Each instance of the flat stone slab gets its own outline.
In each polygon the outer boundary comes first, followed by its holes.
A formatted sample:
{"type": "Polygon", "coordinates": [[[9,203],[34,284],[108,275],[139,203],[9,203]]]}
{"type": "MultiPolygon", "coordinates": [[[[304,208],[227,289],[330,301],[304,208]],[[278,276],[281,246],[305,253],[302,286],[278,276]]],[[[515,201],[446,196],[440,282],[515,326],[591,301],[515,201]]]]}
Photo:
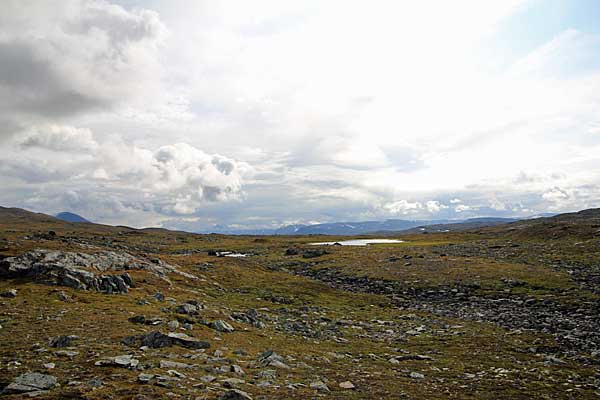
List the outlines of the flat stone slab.
{"type": "Polygon", "coordinates": [[[58,382],[54,376],[37,373],[26,373],[19,376],[3,390],[1,394],[14,394],[48,390],[56,386],[58,382]]]}

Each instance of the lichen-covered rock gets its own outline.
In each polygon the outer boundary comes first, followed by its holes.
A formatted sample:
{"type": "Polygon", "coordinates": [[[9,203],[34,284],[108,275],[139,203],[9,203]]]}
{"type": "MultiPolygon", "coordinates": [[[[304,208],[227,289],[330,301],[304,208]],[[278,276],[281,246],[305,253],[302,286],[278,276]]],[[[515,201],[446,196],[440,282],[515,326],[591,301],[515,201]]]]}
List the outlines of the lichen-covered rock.
{"type": "Polygon", "coordinates": [[[134,281],[126,270],[145,270],[162,277],[171,271],[180,274],[192,279],[197,278],[180,271],[173,266],[163,263],[156,263],[135,257],[127,253],[120,253],[105,251],[92,254],[35,249],[16,257],[10,257],[0,261],[0,277],[15,278],[28,278],[35,282],[69,287],[81,290],[92,290],[112,294],[118,294],[127,293],[130,287],[135,287],[134,281]],[[119,274],[114,274],[116,272],[124,272],[119,274]],[[111,271],[112,274],[104,274],[111,271]]]}
{"type": "Polygon", "coordinates": [[[282,369],[288,369],[290,368],[286,363],[284,358],[272,350],[268,350],[259,355],[257,362],[258,366],[265,367],[269,366],[282,369]]]}
{"type": "Polygon", "coordinates": [[[158,348],[169,347],[175,345],[192,349],[206,349],[211,347],[209,342],[196,339],[183,333],[176,333],[172,332],[167,334],[164,334],[158,331],[154,331],[147,334],[138,335],[126,337],[123,341],[123,343],[129,346],[146,346],[152,348],[158,348]]]}
{"type": "Polygon", "coordinates": [[[235,329],[228,323],[226,321],[220,320],[215,320],[217,321],[213,321],[210,325],[210,327],[220,332],[229,333],[234,332],[235,329]]]}
{"type": "Polygon", "coordinates": [[[231,319],[237,322],[248,324],[260,329],[265,328],[265,323],[260,320],[261,316],[255,309],[251,309],[246,312],[232,312],[230,316],[231,319]]]}
{"type": "Polygon", "coordinates": [[[37,373],[26,373],[19,376],[3,390],[1,394],[12,394],[34,392],[48,390],[56,386],[58,382],[54,376],[37,373]]]}
{"type": "Polygon", "coordinates": [[[110,366],[128,368],[135,368],[139,364],[139,360],[132,357],[132,355],[122,355],[114,357],[105,358],[94,363],[97,366],[110,366]]]}
{"type": "Polygon", "coordinates": [[[193,304],[187,303],[183,303],[185,304],[178,305],[175,310],[177,313],[182,314],[193,315],[198,313],[199,309],[199,307],[193,304]]]}

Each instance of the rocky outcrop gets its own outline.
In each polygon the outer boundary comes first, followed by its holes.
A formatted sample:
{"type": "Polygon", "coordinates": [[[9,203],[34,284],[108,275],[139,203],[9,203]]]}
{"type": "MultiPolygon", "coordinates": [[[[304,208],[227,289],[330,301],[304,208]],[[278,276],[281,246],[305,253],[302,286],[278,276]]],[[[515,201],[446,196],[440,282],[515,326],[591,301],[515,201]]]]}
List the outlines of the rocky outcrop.
{"type": "Polygon", "coordinates": [[[92,290],[112,294],[128,293],[129,288],[135,287],[135,283],[127,270],[145,270],[160,276],[164,276],[171,271],[190,277],[194,277],[179,271],[173,266],[161,262],[157,259],[153,262],[138,258],[126,253],[117,253],[109,251],[105,251],[92,254],[56,251],[37,249],[16,257],[10,257],[0,261],[0,277],[15,278],[27,278],[39,283],[64,286],[82,290],[92,290]]]}
{"type": "Polygon", "coordinates": [[[13,382],[8,385],[1,393],[5,394],[28,393],[45,391],[56,386],[58,382],[54,376],[37,373],[26,373],[15,378],[13,382]]]}
{"type": "Polygon", "coordinates": [[[265,328],[265,323],[260,319],[261,317],[259,313],[256,310],[252,309],[247,312],[232,312],[230,316],[231,319],[237,322],[248,324],[260,329],[265,328]]]}
{"type": "Polygon", "coordinates": [[[138,335],[126,337],[123,341],[124,344],[130,346],[146,346],[152,348],[162,348],[176,345],[187,348],[194,349],[203,349],[210,348],[210,343],[196,339],[183,333],[172,333],[164,334],[158,331],[154,331],[147,334],[138,335]]]}

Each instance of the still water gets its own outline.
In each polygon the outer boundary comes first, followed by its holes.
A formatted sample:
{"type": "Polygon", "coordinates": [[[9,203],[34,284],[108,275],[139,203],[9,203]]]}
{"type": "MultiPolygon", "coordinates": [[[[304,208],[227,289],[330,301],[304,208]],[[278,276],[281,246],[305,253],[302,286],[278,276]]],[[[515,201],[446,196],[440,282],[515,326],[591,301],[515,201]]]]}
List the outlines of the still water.
{"type": "Polygon", "coordinates": [[[371,244],[380,244],[399,243],[403,243],[403,240],[389,239],[357,239],[355,240],[349,240],[333,242],[325,242],[311,243],[311,245],[332,245],[355,246],[365,246],[371,244]]]}

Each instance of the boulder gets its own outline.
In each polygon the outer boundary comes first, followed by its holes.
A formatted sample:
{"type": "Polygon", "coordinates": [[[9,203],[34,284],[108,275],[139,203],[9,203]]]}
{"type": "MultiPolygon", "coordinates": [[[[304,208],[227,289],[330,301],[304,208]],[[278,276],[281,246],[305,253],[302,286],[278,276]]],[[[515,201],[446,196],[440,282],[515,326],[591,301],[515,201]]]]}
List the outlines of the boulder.
{"type": "Polygon", "coordinates": [[[25,373],[15,378],[15,380],[2,390],[2,394],[13,394],[33,392],[48,390],[56,386],[58,382],[54,376],[37,373],[25,373]]]}
{"type": "Polygon", "coordinates": [[[287,248],[285,254],[287,256],[292,256],[297,255],[301,252],[296,248],[287,248]]]}
{"type": "Polygon", "coordinates": [[[252,400],[252,397],[247,393],[238,389],[233,389],[229,390],[219,397],[220,400],[252,400]]]}
{"type": "Polygon", "coordinates": [[[69,347],[72,343],[75,340],[79,338],[78,336],[74,335],[70,335],[66,336],[62,336],[56,337],[50,339],[49,342],[50,347],[60,348],[63,347],[69,347]]]}
{"type": "Polygon", "coordinates": [[[17,295],[17,290],[15,289],[10,289],[10,290],[0,293],[0,297],[9,298],[15,298],[17,295]]]}
{"type": "Polygon", "coordinates": [[[128,321],[132,323],[136,323],[143,324],[146,322],[146,319],[144,315],[138,315],[128,318],[128,321]]]}
{"type": "Polygon", "coordinates": [[[241,379],[237,378],[227,378],[222,381],[223,387],[233,389],[241,385],[245,384],[245,381],[241,379]]]}
{"type": "Polygon", "coordinates": [[[309,386],[310,386],[311,389],[316,390],[323,393],[329,393],[330,391],[329,387],[323,382],[321,381],[313,381],[315,382],[311,382],[309,386]]]}
{"type": "Polygon", "coordinates": [[[199,309],[199,307],[193,304],[187,303],[183,303],[185,304],[178,305],[174,311],[180,314],[193,315],[198,313],[199,309]]]}
{"type": "Polygon", "coordinates": [[[114,357],[105,358],[96,362],[95,365],[98,366],[109,366],[129,368],[135,368],[139,364],[139,360],[135,359],[132,355],[122,355],[114,357]]]}
{"type": "Polygon", "coordinates": [[[158,348],[169,347],[175,345],[191,349],[205,349],[210,348],[210,343],[205,341],[198,340],[183,333],[173,333],[164,334],[158,331],[154,331],[147,334],[138,335],[126,337],[123,341],[124,344],[131,346],[146,346],[152,348],[158,348]]]}
{"type": "Polygon", "coordinates": [[[225,321],[221,320],[217,320],[213,322],[211,322],[210,327],[220,332],[229,333],[234,332],[235,329],[228,323],[225,321]]]}
{"type": "Polygon", "coordinates": [[[285,363],[285,359],[281,356],[272,350],[269,350],[259,355],[257,362],[258,366],[263,367],[271,366],[276,368],[285,369],[290,369],[290,367],[285,363]]]}
{"type": "Polygon", "coordinates": [[[355,387],[355,385],[351,382],[349,381],[339,382],[339,387],[343,389],[354,389],[355,387]]]}

